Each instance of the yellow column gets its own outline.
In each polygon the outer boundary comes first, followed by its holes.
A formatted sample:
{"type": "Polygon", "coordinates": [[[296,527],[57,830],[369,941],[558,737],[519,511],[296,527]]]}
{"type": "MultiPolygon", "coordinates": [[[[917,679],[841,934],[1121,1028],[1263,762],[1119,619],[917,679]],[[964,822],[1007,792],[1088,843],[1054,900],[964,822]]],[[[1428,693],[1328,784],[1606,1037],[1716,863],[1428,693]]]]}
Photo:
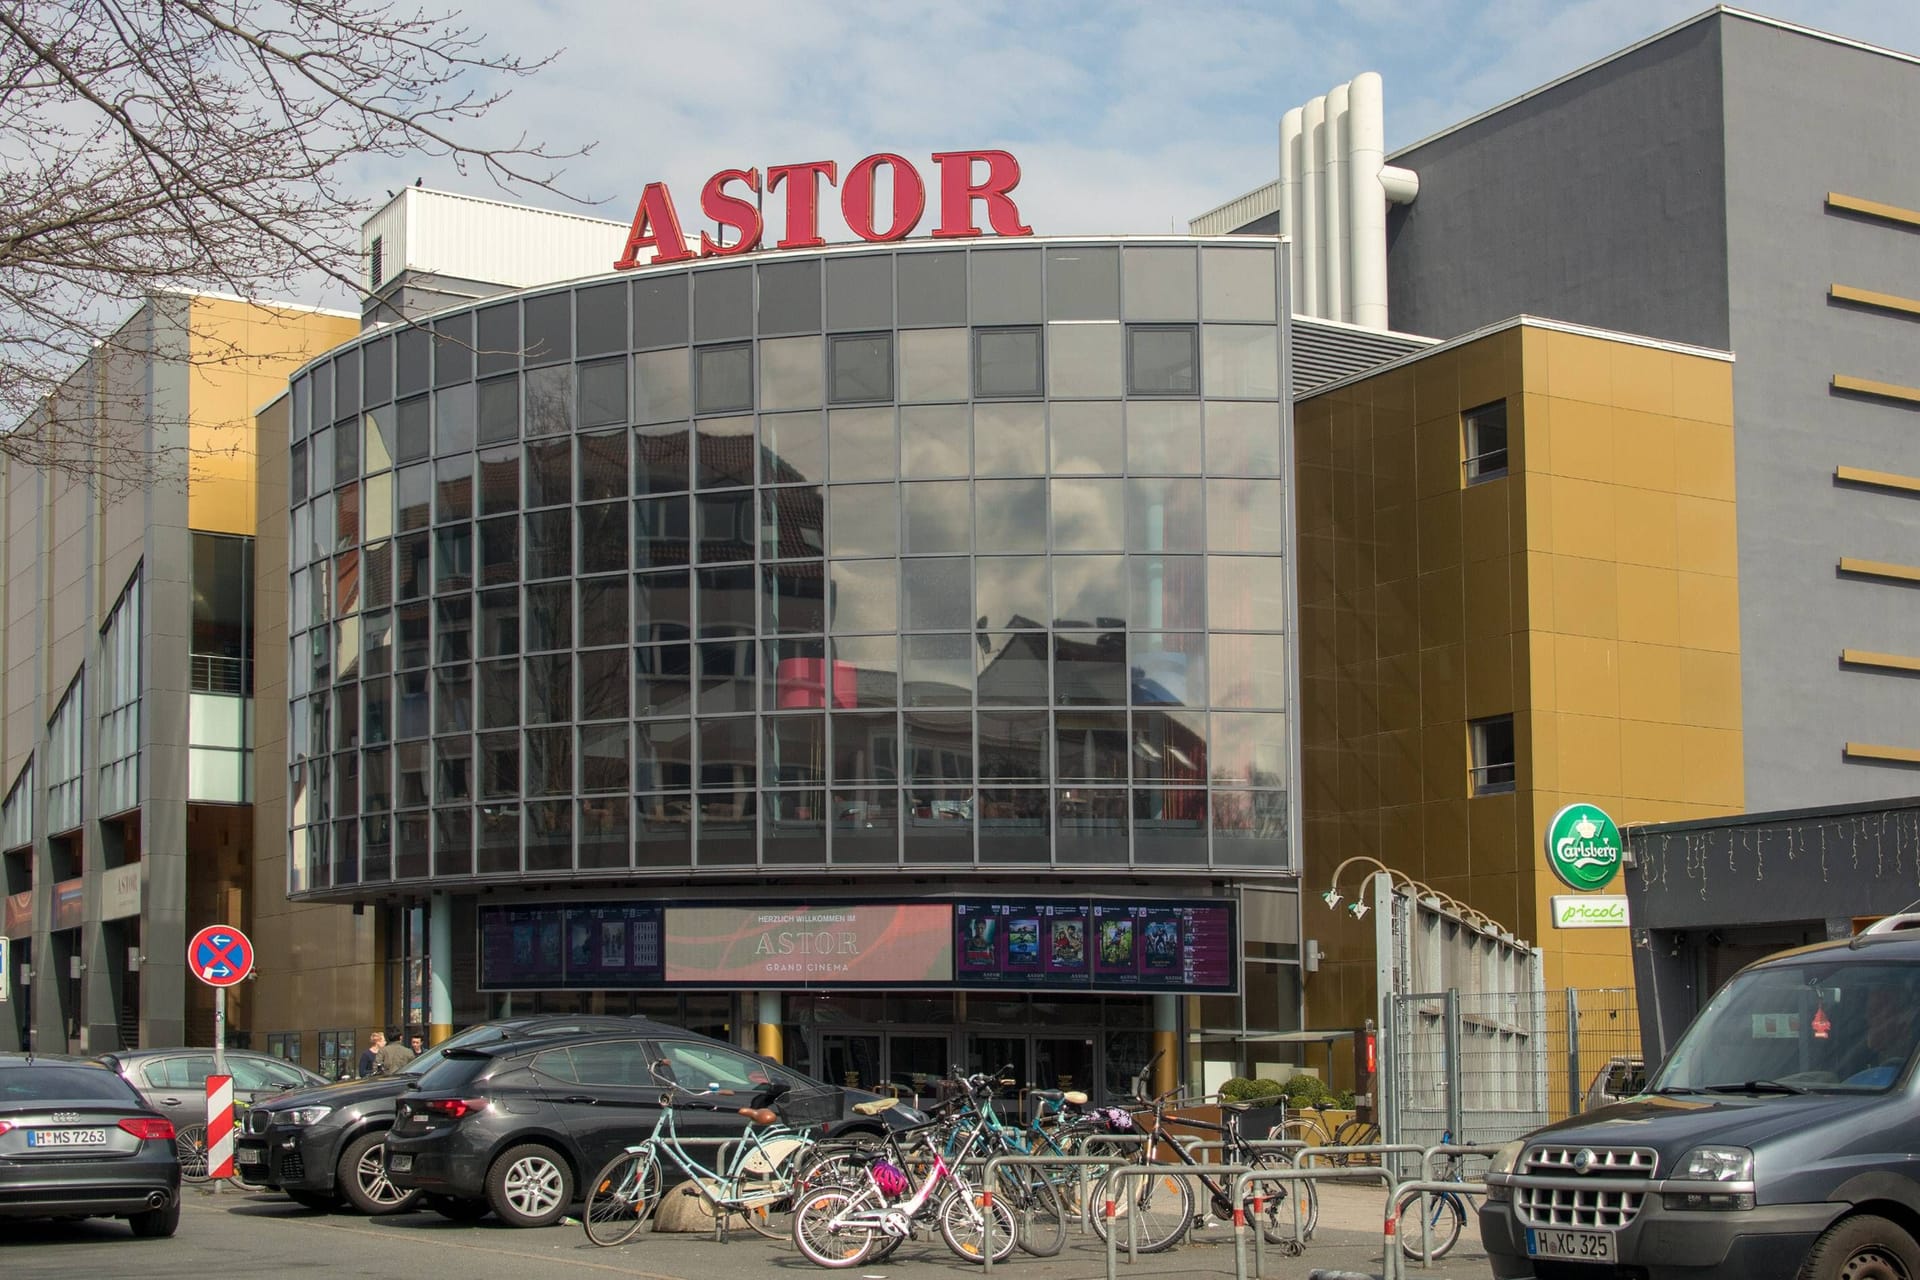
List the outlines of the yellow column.
{"type": "Polygon", "coordinates": [[[758,1052],[764,1056],[784,1062],[781,1016],[781,997],[779,992],[760,992],[757,999],[756,1042],[758,1052]]]}
{"type": "Polygon", "coordinates": [[[1178,999],[1172,995],[1155,995],[1153,999],[1154,1019],[1153,1046],[1156,1058],[1151,1088],[1156,1096],[1171,1092],[1179,1087],[1182,1065],[1178,1035],[1178,999]]]}

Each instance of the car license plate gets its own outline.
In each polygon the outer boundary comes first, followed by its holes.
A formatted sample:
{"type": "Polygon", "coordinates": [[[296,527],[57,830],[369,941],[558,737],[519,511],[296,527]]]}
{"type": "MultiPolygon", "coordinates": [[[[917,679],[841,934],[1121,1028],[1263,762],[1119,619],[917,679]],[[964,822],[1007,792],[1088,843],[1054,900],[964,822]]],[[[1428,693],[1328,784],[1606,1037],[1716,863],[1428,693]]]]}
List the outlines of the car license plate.
{"type": "Polygon", "coordinates": [[[387,1158],[389,1170],[393,1172],[411,1172],[414,1157],[410,1154],[390,1154],[387,1158]]]}
{"type": "Polygon", "coordinates": [[[1613,1232],[1528,1228],[1526,1232],[1526,1245],[1528,1256],[1538,1258],[1559,1258],[1598,1262],[1611,1262],[1615,1260],[1614,1237],[1613,1232]]]}
{"type": "Polygon", "coordinates": [[[264,1151],[256,1148],[237,1148],[235,1155],[236,1163],[242,1165],[256,1165],[265,1163],[264,1151]]]}
{"type": "Polygon", "coordinates": [[[33,1148],[77,1147],[105,1145],[108,1133],[102,1128],[87,1129],[37,1129],[28,1131],[28,1147],[33,1148]]]}

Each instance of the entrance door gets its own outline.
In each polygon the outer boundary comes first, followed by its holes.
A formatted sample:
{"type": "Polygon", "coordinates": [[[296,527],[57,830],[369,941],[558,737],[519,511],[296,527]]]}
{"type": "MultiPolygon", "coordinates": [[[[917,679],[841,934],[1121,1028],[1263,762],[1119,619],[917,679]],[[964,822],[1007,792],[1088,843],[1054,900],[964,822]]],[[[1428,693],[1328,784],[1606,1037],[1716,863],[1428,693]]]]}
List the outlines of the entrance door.
{"type": "Polygon", "coordinates": [[[1080,1090],[1092,1096],[1097,1093],[1095,1071],[1095,1039],[1090,1036],[1036,1037],[1033,1041],[1034,1087],[1045,1089],[1080,1090]]]}
{"type": "Polygon", "coordinates": [[[820,1034],[819,1071],[820,1078],[832,1085],[884,1092],[885,1074],[882,1068],[882,1039],[879,1033],[855,1033],[836,1032],[820,1034]]]}
{"type": "Polygon", "coordinates": [[[889,1081],[905,1099],[919,1106],[938,1100],[939,1082],[949,1074],[953,1067],[949,1037],[944,1033],[928,1034],[895,1032],[887,1036],[889,1081]]]}

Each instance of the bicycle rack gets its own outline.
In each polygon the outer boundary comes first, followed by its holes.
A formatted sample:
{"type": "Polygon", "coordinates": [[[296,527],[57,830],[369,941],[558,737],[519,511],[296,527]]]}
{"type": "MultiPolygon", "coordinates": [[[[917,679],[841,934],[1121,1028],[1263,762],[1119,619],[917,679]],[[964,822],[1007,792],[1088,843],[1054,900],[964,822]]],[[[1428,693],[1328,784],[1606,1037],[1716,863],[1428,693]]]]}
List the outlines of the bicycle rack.
{"type": "Polygon", "coordinates": [[[993,1266],[994,1215],[991,1211],[991,1200],[999,1171],[1006,1167],[1073,1168],[1080,1171],[1082,1206],[1086,1203],[1085,1169],[1095,1167],[1112,1169],[1125,1167],[1126,1160],[1119,1156],[1020,1156],[1001,1154],[987,1159],[982,1179],[986,1212],[983,1227],[983,1271],[990,1273],[993,1266]]]}
{"type": "MultiPolygon", "coordinates": [[[[1376,1166],[1355,1166],[1331,1168],[1251,1169],[1236,1172],[1234,1199],[1235,1205],[1244,1205],[1251,1197],[1249,1189],[1255,1183],[1322,1181],[1379,1181],[1387,1190],[1382,1233],[1383,1269],[1382,1280],[1404,1280],[1399,1247],[1396,1237],[1394,1208],[1400,1201],[1400,1186],[1385,1164],[1376,1166]]],[[[1245,1212],[1235,1210],[1235,1280],[1248,1280],[1245,1212]]],[[[1253,1277],[1257,1280],[1263,1275],[1265,1258],[1263,1233],[1255,1230],[1253,1277]]]]}

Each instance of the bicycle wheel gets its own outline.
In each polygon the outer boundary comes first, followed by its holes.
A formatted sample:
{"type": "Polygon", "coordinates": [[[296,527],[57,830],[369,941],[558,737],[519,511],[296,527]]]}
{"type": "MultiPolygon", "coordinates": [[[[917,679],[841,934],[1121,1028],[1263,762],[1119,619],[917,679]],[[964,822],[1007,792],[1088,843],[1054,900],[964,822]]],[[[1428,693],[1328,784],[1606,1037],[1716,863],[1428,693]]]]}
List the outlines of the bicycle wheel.
{"type": "Polygon", "coordinates": [[[1427,1252],[1423,1255],[1420,1215],[1420,1194],[1416,1192],[1403,1197],[1396,1208],[1396,1232],[1404,1256],[1416,1261],[1444,1258],[1458,1240],[1465,1224],[1465,1208],[1458,1196],[1448,1193],[1436,1193],[1429,1196],[1426,1223],[1427,1252]]]}
{"type": "Polygon", "coordinates": [[[996,1199],[1007,1197],[1018,1225],[1016,1241],[1022,1251],[1036,1257],[1054,1257],[1065,1245],[1068,1214],[1058,1189],[1038,1168],[1023,1169],[1002,1169],[995,1193],[996,1199]]]}
{"type": "Polygon", "coordinates": [[[989,1211],[993,1217],[993,1261],[1000,1264],[1012,1255],[1018,1241],[1019,1225],[1006,1199],[998,1195],[987,1197],[963,1185],[947,1196],[939,1208],[939,1227],[942,1238],[952,1252],[964,1261],[981,1263],[986,1255],[985,1225],[989,1211]],[[981,1200],[990,1200],[990,1206],[981,1204],[981,1200]]]}
{"type": "MultiPolygon", "coordinates": [[[[1267,1243],[1277,1244],[1297,1241],[1302,1244],[1311,1239],[1317,1224],[1319,1205],[1317,1188],[1313,1180],[1302,1180],[1259,1184],[1258,1193],[1261,1198],[1260,1227],[1267,1243]]],[[[1295,1168],[1295,1162],[1278,1152],[1263,1152],[1251,1161],[1256,1168],[1295,1168]]]]}
{"type": "Polygon", "coordinates": [[[770,1239],[786,1240],[792,1237],[793,1205],[803,1189],[798,1170],[808,1156],[808,1146],[798,1145],[781,1157],[773,1169],[763,1174],[743,1176],[737,1190],[739,1208],[752,1230],[770,1239]]]}
{"type": "Polygon", "coordinates": [[[609,1247],[623,1243],[638,1232],[647,1215],[657,1203],[661,1180],[659,1164],[650,1148],[641,1151],[623,1152],[608,1163],[590,1183],[583,1208],[582,1219],[587,1238],[594,1244],[609,1247]]]}
{"type": "Polygon", "coordinates": [[[1132,1231],[1138,1253],[1159,1253],[1177,1244],[1191,1228],[1194,1212],[1193,1192],[1187,1178],[1169,1170],[1149,1176],[1127,1177],[1124,1194],[1116,1195],[1108,1174],[1104,1174],[1089,1188],[1089,1209],[1096,1234],[1104,1245],[1109,1224],[1117,1234],[1117,1240],[1124,1245],[1132,1231]],[[1105,1209],[1110,1198],[1114,1205],[1110,1224],[1105,1209]],[[1129,1227],[1130,1218],[1138,1225],[1129,1227]]]}
{"type": "Polygon", "coordinates": [[[866,1197],[843,1188],[828,1187],[807,1192],[800,1198],[793,1216],[793,1239],[800,1252],[816,1265],[828,1268],[849,1268],[864,1260],[880,1235],[875,1227],[849,1225],[843,1219],[864,1205],[858,1203],[866,1197]]]}
{"type": "MultiPolygon", "coordinates": [[[[1382,1136],[1380,1126],[1355,1119],[1351,1119],[1338,1126],[1334,1132],[1333,1143],[1340,1146],[1365,1146],[1381,1143],[1382,1136]]],[[[1376,1154],[1363,1153],[1339,1158],[1340,1164],[1379,1165],[1380,1157],[1376,1154]]]]}

